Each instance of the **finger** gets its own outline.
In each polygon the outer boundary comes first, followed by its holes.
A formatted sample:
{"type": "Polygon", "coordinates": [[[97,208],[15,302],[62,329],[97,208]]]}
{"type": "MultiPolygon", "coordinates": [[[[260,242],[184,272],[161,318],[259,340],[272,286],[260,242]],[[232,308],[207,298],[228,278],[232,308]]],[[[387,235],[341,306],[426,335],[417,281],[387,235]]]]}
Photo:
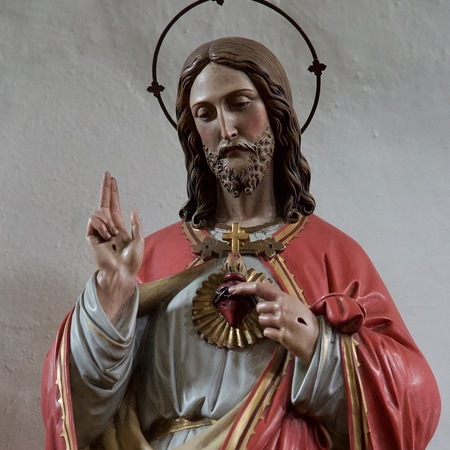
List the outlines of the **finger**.
{"type": "Polygon", "coordinates": [[[111,177],[111,216],[115,224],[120,231],[125,232],[128,236],[128,240],[130,237],[126,229],[121,210],[121,207],[119,198],[118,185],[116,179],[113,177],[111,177]]]}
{"type": "Polygon", "coordinates": [[[255,295],[267,301],[274,301],[278,299],[283,293],[279,288],[274,285],[270,283],[254,282],[248,283],[240,283],[237,285],[230,287],[229,290],[230,294],[237,295],[255,295]]]}
{"type": "Polygon", "coordinates": [[[100,191],[99,204],[99,209],[103,209],[109,211],[110,207],[111,197],[111,176],[109,172],[105,172],[103,176],[103,178],[100,191]]]}
{"type": "Polygon", "coordinates": [[[131,225],[132,239],[142,240],[144,239],[142,227],[142,224],[137,210],[133,210],[131,214],[131,225]]]}
{"type": "Polygon", "coordinates": [[[258,314],[270,314],[279,313],[280,311],[280,306],[278,302],[261,300],[257,303],[256,308],[258,314]]]}
{"type": "Polygon", "coordinates": [[[87,234],[92,234],[92,232],[98,231],[96,225],[97,221],[102,222],[106,227],[109,233],[110,233],[114,236],[118,234],[118,231],[112,220],[109,215],[103,210],[96,210],[91,216],[88,222],[87,234]]]}
{"type": "Polygon", "coordinates": [[[108,223],[104,220],[98,215],[94,214],[89,219],[86,232],[86,237],[95,236],[99,236],[105,240],[111,239],[112,235],[111,229],[111,225],[114,226],[111,221],[108,227],[108,223]]]}
{"type": "Polygon", "coordinates": [[[265,337],[269,339],[277,342],[281,344],[285,343],[284,342],[284,333],[281,329],[270,327],[266,327],[268,328],[264,328],[263,333],[265,337]]]}
{"type": "Polygon", "coordinates": [[[259,315],[258,319],[260,324],[264,327],[262,328],[269,328],[267,327],[278,329],[280,328],[280,325],[279,316],[273,314],[265,313],[260,315],[259,315]]]}

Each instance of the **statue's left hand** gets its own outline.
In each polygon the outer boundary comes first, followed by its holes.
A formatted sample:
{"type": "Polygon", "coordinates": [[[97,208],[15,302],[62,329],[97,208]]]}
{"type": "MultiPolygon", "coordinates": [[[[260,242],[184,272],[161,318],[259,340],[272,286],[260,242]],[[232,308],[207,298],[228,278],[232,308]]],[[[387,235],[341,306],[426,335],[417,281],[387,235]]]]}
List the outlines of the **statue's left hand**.
{"type": "Polygon", "coordinates": [[[314,353],[319,333],[319,328],[318,319],[302,301],[295,297],[285,293],[276,286],[267,281],[259,282],[241,283],[230,288],[230,294],[237,295],[255,295],[258,299],[258,303],[256,307],[259,317],[259,321],[264,328],[264,336],[279,343],[305,363],[309,364],[314,353]]]}

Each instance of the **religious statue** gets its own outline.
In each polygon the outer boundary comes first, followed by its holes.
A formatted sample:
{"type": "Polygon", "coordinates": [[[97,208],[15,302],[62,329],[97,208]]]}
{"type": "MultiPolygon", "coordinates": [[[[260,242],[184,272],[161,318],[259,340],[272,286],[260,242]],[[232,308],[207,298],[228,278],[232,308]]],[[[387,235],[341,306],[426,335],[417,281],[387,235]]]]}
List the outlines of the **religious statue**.
{"type": "Polygon", "coordinates": [[[180,210],[181,221],[144,238],[138,213],[132,212],[130,233],[126,228],[121,211],[116,180],[108,172],[103,177],[99,209],[90,217],[86,233],[98,267],[63,324],[46,360],[42,392],[42,411],[47,430],[47,449],[249,449],[253,450],[306,449],[425,449],[436,428],[440,411],[440,400],[434,376],[406,328],[388,292],[368,257],[355,241],[314,214],[315,202],[309,191],[310,169],[300,147],[300,128],[292,103],[290,87],[282,65],[266,47],[249,39],[230,37],[209,42],[194,50],[182,67],[176,103],[177,128],[186,163],[188,200],[180,210]]]}

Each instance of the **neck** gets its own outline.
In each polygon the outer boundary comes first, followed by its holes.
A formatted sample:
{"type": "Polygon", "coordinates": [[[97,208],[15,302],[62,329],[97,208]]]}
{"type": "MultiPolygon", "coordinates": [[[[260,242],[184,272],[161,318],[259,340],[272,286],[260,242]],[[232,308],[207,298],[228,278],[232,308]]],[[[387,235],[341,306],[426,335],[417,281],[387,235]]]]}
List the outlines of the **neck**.
{"type": "Polygon", "coordinates": [[[240,226],[245,227],[256,226],[273,220],[276,216],[276,204],[273,183],[273,172],[271,169],[264,177],[254,191],[249,195],[241,194],[241,196],[236,198],[231,195],[221,184],[218,188],[218,204],[216,218],[216,224],[226,225],[230,225],[235,222],[239,222],[240,226]]]}

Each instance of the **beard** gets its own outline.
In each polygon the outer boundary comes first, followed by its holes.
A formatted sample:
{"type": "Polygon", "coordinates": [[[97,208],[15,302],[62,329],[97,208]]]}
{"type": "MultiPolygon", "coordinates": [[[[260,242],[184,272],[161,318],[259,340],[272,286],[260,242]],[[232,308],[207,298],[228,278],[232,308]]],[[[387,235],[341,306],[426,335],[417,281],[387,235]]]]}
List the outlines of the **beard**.
{"type": "Polygon", "coordinates": [[[260,138],[254,144],[242,138],[238,138],[232,141],[223,141],[216,152],[212,152],[205,146],[204,150],[207,162],[211,170],[222,185],[234,198],[239,197],[243,193],[246,195],[250,195],[260,183],[270,166],[275,148],[275,143],[273,133],[271,127],[267,126],[260,138]],[[226,160],[223,156],[225,149],[231,146],[237,146],[248,153],[247,158],[247,164],[237,169],[228,166],[226,160]]]}

